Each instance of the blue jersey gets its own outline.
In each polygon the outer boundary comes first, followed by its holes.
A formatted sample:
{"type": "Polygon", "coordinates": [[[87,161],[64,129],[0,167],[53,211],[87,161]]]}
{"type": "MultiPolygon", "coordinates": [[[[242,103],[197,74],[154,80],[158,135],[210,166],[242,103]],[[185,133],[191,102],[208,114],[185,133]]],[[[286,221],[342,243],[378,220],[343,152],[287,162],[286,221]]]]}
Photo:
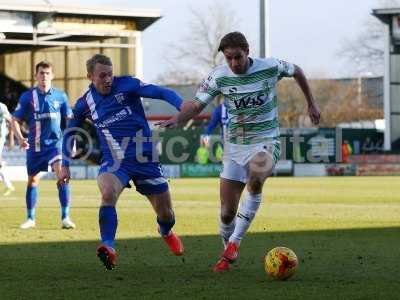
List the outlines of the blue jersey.
{"type": "Polygon", "coordinates": [[[214,110],[210,121],[209,124],[206,129],[205,132],[206,135],[210,135],[215,128],[219,125],[221,126],[221,140],[224,141],[224,135],[227,127],[228,121],[228,117],[226,108],[224,104],[219,104],[214,110]]]}
{"type": "Polygon", "coordinates": [[[13,114],[14,117],[20,120],[27,122],[29,129],[28,141],[30,145],[28,152],[37,152],[61,146],[61,136],[62,132],[61,127],[62,121],[66,120],[71,113],[68,103],[68,98],[64,91],[52,87],[47,93],[42,92],[38,87],[34,87],[23,93],[20,97],[19,102],[13,114]]]}
{"type": "Polygon", "coordinates": [[[68,145],[70,138],[74,133],[72,129],[75,127],[79,127],[84,119],[88,119],[92,121],[96,130],[103,156],[102,159],[103,163],[111,162],[116,160],[131,159],[131,161],[135,161],[137,153],[150,155],[154,149],[150,138],[152,134],[146,119],[141,100],[141,97],[161,99],[166,101],[173,105],[179,110],[182,102],[182,100],[174,91],[164,88],[149,84],[144,84],[138,79],[128,76],[114,77],[110,93],[106,95],[99,94],[94,86],[90,85],[88,90],[82,97],[78,99],[73,110],[73,117],[68,124],[68,133],[64,136],[63,153],[64,157],[63,164],[68,166],[68,161],[71,157],[70,149],[72,145],[68,145]],[[136,144],[141,139],[141,147],[136,144]]]}

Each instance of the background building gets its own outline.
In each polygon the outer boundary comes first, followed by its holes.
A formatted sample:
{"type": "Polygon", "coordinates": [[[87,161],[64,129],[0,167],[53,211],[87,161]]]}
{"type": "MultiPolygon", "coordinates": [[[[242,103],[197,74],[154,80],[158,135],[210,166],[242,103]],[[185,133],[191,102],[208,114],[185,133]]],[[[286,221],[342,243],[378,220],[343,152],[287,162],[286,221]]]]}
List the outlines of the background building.
{"type": "MultiPolygon", "coordinates": [[[[114,64],[114,71],[116,75],[131,74],[140,78],[143,74],[143,63],[141,37],[143,31],[154,22],[160,18],[160,11],[152,9],[121,10],[98,7],[80,7],[45,5],[21,5],[11,2],[0,4],[0,72],[4,81],[3,85],[11,86],[14,90],[14,99],[22,87],[31,87],[34,83],[34,65],[45,58],[54,64],[55,77],[54,85],[66,91],[72,102],[85,90],[88,84],[85,63],[93,54],[102,53],[111,57],[114,64]],[[21,84],[16,92],[14,81],[21,84]]],[[[4,88],[0,90],[0,97],[5,98],[7,90],[4,88]]]]}

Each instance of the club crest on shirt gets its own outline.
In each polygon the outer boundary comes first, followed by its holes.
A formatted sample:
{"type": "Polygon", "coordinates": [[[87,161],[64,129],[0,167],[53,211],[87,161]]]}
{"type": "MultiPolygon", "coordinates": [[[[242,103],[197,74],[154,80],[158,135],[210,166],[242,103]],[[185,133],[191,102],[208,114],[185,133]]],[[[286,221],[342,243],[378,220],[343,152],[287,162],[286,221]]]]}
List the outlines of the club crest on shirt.
{"type": "Polygon", "coordinates": [[[119,93],[115,95],[116,100],[119,104],[123,104],[123,103],[125,99],[124,100],[124,95],[123,93],[119,93]]]}
{"type": "Polygon", "coordinates": [[[55,101],[53,102],[53,106],[55,109],[59,109],[60,105],[60,102],[59,101],[55,101]]]}

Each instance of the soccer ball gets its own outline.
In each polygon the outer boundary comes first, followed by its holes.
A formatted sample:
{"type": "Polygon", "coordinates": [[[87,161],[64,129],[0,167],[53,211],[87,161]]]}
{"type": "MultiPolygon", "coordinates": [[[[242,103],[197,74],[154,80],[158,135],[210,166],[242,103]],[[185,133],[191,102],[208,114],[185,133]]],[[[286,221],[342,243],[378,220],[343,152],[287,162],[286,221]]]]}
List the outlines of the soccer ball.
{"type": "Polygon", "coordinates": [[[284,247],[275,247],[267,253],[265,257],[264,264],[265,270],[269,276],[275,279],[283,280],[288,278],[292,276],[295,272],[297,268],[298,264],[298,260],[296,254],[291,249],[284,247]]]}

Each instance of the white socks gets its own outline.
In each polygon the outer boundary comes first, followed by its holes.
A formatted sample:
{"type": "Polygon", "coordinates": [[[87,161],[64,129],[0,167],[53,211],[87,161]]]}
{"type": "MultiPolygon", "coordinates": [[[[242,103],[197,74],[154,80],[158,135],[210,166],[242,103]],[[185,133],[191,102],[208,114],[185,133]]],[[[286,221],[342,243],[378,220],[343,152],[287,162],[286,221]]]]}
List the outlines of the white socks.
{"type": "Polygon", "coordinates": [[[220,223],[220,233],[224,246],[226,247],[230,237],[234,231],[236,222],[236,216],[230,224],[224,224],[221,220],[220,223]]]}
{"type": "Polygon", "coordinates": [[[4,170],[0,170],[0,177],[4,183],[4,184],[8,189],[12,187],[12,184],[8,177],[8,176],[5,175],[3,171],[4,170]]]}
{"type": "Polygon", "coordinates": [[[233,242],[239,245],[243,237],[247,231],[250,226],[252,221],[254,218],[257,211],[258,210],[262,200],[262,194],[251,195],[247,192],[244,199],[241,203],[236,217],[236,225],[232,234],[229,238],[229,242],[233,242]]]}

